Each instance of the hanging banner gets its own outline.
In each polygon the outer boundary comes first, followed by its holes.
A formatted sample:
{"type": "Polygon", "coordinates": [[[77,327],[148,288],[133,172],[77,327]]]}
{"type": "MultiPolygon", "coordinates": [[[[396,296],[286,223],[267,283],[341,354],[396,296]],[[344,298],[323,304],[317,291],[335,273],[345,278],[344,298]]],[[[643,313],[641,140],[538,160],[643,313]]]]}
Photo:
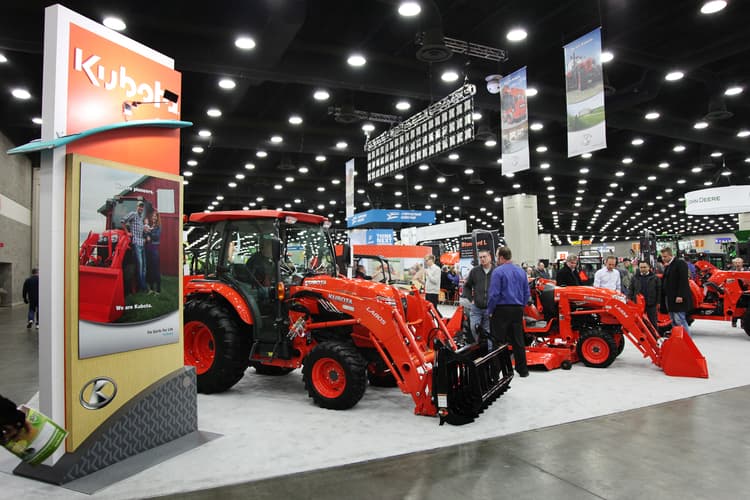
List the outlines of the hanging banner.
{"type": "Polygon", "coordinates": [[[737,185],[703,189],[689,192],[685,194],[685,213],[689,215],[711,215],[730,214],[750,212],[750,185],[737,185]]]}
{"type": "Polygon", "coordinates": [[[349,159],[345,165],[345,183],[346,181],[345,189],[346,217],[348,218],[354,215],[354,170],[355,164],[354,159],[349,159]]]}
{"type": "Polygon", "coordinates": [[[583,36],[564,47],[568,136],[568,158],[581,154],[606,148],[606,132],[603,78],[601,59],[601,27],[583,36]]]}
{"type": "Polygon", "coordinates": [[[528,135],[528,117],[526,92],[527,88],[526,67],[524,67],[505,77],[501,81],[501,107],[502,163],[502,173],[507,174],[529,169],[530,165],[528,135]]]}

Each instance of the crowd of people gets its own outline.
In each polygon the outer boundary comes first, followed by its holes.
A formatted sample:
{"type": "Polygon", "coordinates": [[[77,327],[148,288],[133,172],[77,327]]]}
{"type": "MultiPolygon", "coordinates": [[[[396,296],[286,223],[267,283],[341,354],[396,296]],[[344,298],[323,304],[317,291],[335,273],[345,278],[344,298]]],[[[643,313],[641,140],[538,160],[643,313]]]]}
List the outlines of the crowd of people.
{"type": "Polygon", "coordinates": [[[153,208],[150,214],[145,215],[145,205],[143,201],[138,201],[135,211],[130,212],[122,218],[121,223],[122,228],[127,231],[131,239],[131,250],[135,267],[134,272],[135,276],[133,289],[126,288],[126,293],[133,291],[138,292],[145,292],[149,294],[161,294],[160,246],[161,230],[161,219],[158,211],[153,208]]]}

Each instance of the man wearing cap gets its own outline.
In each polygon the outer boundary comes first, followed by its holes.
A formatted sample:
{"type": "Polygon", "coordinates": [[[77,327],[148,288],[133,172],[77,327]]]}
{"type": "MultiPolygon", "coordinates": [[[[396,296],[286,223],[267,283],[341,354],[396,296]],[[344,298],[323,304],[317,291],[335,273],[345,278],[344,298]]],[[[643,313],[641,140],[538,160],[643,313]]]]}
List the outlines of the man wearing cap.
{"type": "Polygon", "coordinates": [[[136,211],[132,211],[122,218],[121,223],[123,229],[130,235],[131,241],[131,248],[134,253],[137,266],[138,287],[139,291],[146,291],[146,282],[145,253],[143,232],[144,226],[144,201],[138,201],[136,211]],[[131,227],[128,231],[128,225],[131,227]]]}

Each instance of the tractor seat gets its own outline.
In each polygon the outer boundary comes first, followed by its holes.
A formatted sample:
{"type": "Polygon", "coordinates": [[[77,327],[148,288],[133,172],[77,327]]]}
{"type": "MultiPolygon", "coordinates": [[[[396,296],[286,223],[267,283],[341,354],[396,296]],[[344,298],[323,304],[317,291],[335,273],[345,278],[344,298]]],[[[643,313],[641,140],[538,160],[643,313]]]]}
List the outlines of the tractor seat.
{"type": "Polygon", "coordinates": [[[545,320],[549,321],[550,320],[558,316],[558,306],[554,299],[554,295],[555,287],[552,285],[547,285],[540,295],[540,299],[542,307],[545,320]]]}
{"type": "Polygon", "coordinates": [[[722,294],[724,293],[724,289],[720,286],[713,282],[708,281],[704,284],[709,292],[710,291],[711,291],[722,294]]]}

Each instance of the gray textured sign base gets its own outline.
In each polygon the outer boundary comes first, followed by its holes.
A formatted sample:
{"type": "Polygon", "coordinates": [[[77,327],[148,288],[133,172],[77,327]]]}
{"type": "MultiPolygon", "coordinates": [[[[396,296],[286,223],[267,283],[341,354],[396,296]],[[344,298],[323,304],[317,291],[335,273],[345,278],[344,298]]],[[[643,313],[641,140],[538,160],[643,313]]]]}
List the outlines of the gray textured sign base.
{"type": "MultiPolygon", "coordinates": [[[[193,367],[183,367],[157,381],[118,410],[83,442],[75,452],[66,454],[53,466],[33,466],[23,463],[14,470],[14,474],[60,485],[82,478],[124,460],[173,441],[197,431],[197,391],[195,371],[193,367]]],[[[161,460],[157,460],[144,467],[149,467],[161,460]]]]}

